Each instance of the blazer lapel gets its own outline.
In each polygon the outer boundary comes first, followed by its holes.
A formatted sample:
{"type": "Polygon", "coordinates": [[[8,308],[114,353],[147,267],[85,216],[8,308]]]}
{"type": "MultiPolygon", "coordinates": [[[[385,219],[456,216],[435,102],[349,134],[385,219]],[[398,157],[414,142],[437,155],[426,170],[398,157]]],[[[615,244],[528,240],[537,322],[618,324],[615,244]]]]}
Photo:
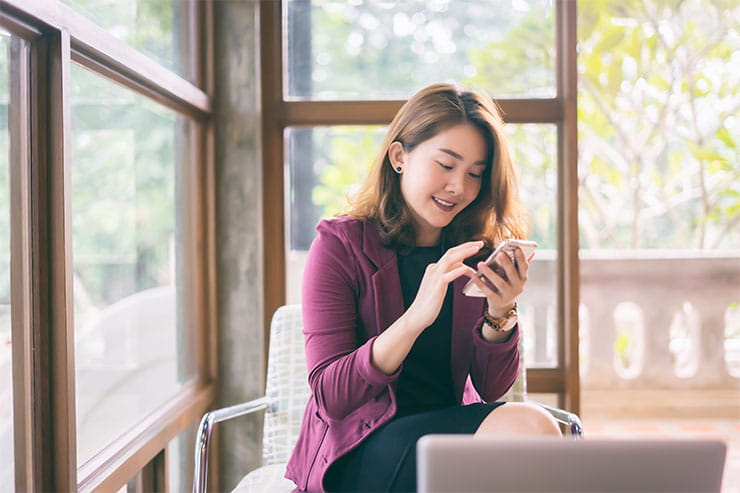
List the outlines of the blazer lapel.
{"type": "Polygon", "coordinates": [[[397,257],[395,250],[384,245],[380,237],[380,232],[377,225],[369,223],[365,223],[363,243],[363,251],[376,267],[377,271],[371,276],[374,296],[374,302],[375,318],[377,322],[376,333],[379,334],[387,328],[404,313],[404,304],[398,269],[397,257]]]}
{"type": "Polygon", "coordinates": [[[451,346],[451,368],[457,401],[461,399],[469,369],[469,364],[473,349],[473,327],[482,315],[485,298],[469,297],[462,293],[462,288],[468,281],[468,277],[464,276],[454,281],[452,337],[451,346]]]}

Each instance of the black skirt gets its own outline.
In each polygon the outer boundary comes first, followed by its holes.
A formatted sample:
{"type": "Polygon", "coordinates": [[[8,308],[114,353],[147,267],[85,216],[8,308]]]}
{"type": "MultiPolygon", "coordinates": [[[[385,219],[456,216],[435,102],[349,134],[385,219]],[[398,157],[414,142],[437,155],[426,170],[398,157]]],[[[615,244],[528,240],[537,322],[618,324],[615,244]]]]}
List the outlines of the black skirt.
{"type": "Polygon", "coordinates": [[[416,488],[416,441],[426,434],[473,434],[489,413],[503,403],[498,402],[449,407],[393,419],[370,435],[356,448],[337,460],[326,473],[323,483],[327,492],[414,492],[416,488]]]}

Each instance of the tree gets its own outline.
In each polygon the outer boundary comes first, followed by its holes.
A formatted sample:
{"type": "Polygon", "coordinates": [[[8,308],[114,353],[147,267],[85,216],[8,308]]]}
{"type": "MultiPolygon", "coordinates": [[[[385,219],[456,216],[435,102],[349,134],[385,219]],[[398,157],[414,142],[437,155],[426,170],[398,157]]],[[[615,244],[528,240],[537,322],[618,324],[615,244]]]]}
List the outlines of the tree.
{"type": "MultiPolygon", "coordinates": [[[[740,243],[740,153],[737,146],[740,124],[736,115],[740,109],[739,29],[740,7],[730,0],[596,0],[579,3],[579,182],[581,245],[586,248],[733,248],[740,243]]],[[[356,94],[366,98],[378,93],[378,86],[409,94],[426,82],[452,79],[464,86],[484,88],[498,98],[531,87],[529,96],[551,96],[554,77],[554,20],[552,4],[518,11],[496,9],[510,24],[502,36],[470,36],[487,18],[479,8],[487,2],[437,3],[446,18],[437,25],[437,35],[456,43],[455,55],[430,66],[421,62],[438,48],[433,44],[416,43],[416,37],[426,41],[437,12],[412,2],[392,16],[381,11],[389,6],[371,2],[316,10],[314,21],[320,34],[315,58],[320,79],[316,95],[356,94]],[[342,39],[355,40],[349,45],[335,42],[342,39]]],[[[533,235],[544,245],[554,247],[555,150],[549,146],[551,132],[538,125],[509,125],[513,154],[521,175],[522,192],[531,208],[533,235]]],[[[333,170],[354,165],[351,160],[330,163],[321,173],[320,181],[333,174],[330,182],[343,191],[351,186],[336,180],[351,175],[333,170]]],[[[344,149],[326,153],[340,159],[354,154],[346,145],[344,149]]]]}
{"type": "Polygon", "coordinates": [[[740,107],[740,75],[736,58],[740,42],[737,37],[740,9],[736,4],[722,0],[712,1],[666,0],[615,2],[601,1],[579,3],[579,87],[580,160],[582,227],[583,242],[590,247],[629,247],[712,248],[736,246],[740,241],[740,186],[740,156],[730,126],[740,107]]]}

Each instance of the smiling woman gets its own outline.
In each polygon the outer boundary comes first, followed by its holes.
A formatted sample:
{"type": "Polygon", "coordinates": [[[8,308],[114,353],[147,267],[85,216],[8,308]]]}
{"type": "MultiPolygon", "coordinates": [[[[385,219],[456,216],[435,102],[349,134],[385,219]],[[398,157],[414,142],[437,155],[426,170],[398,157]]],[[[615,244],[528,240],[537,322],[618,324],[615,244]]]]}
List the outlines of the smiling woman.
{"type": "Polygon", "coordinates": [[[401,190],[411,213],[418,246],[432,246],[438,244],[442,229],[452,221],[457,213],[461,212],[477,198],[481,188],[482,177],[487,168],[487,158],[489,154],[485,137],[475,126],[468,124],[460,124],[445,130],[428,140],[413,148],[398,141],[393,142],[389,148],[388,155],[394,169],[400,176],[401,190]]]}
{"type": "Polygon", "coordinates": [[[414,491],[416,440],[428,433],[487,433],[498,429],[510,434],[560,434],[554,420],[527,403],[515,406],[516,414],[496,412],[503,403],[498,401],[513,383],[519,368],[519,328],[515,303],[527,281],[528,261],[517,248],[514,262],[506,254],[495,257],[505,273],[495,272],[475,259],[484,246],[492,247],[506,236],[525,237],[515,178],[501,118],[491,98],[480,93],[460,90],[450,84],[435,84],[419,91],[404,104],[391,123],[369,175],[345,216],[321,221],[307,259],[302,296],[306,359],[312,395],[307,405],[301,431],[285,474],[303,491],[414,491]],[[464,297],[461,290],[469,276],[482,292],[485,299],[464,297]],[[473,262],[482,278],[466,262],[473,262]]]}

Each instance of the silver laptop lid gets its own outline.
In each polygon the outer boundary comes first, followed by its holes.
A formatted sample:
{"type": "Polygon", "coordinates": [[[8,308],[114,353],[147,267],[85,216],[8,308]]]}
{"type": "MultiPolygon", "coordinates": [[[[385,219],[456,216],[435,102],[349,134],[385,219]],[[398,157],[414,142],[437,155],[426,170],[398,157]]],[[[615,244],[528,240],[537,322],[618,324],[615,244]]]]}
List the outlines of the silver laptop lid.
{"type": "Polygon", "coordinates": [[[507,438],[475,437],[471,435],[429,435],[421,438],[417,444],[417,491],[421,493],[508,492],[720,492],[727,445],[719,440],[574,440],[554,438],[511,437],[507,438]]]}

